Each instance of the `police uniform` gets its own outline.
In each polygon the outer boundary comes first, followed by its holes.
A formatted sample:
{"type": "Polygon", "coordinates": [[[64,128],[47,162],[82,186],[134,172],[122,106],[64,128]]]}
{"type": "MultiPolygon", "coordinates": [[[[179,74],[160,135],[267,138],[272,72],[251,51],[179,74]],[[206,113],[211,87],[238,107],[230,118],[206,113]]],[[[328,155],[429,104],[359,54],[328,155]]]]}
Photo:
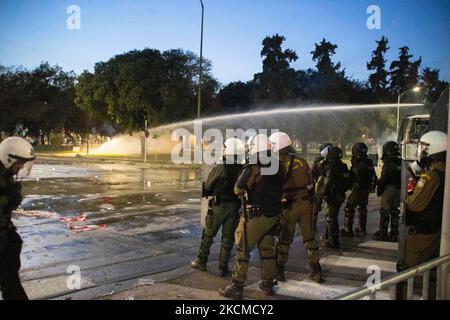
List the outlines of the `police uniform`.
{"type": "Polygon", "coordinates": [[[278,242],[276,246],[277,258],[277,265],[279,270],[280,276],[279,280],[284,280],[284,266],[288,259],[289,249],[295,234],[297,223],[299,226],[301,236],[305,247],[307,251],[308,259],[311,268],[315,268],[319,260],[319,248],[314,236],[313,225],[313,213],[311,188],[312,178],[310,169],[306,161],[303,159],[294,155],[280,154],[280,158],[284,174],[284,193],[282,199],[281,229],[278,242]]]}
{"type": "MultiPolygon", "coordinates": [[[[318,216],[322,208],[322,198],[320,194],[316,193],[314,193],[313,202],[313,230],[317,232],[317,226],[318,216]]],[[[314,159],[313,164],[311,169],[311,173],[314,185],[315,185],[315,190],[320,176],[320,171],[319,169],[321,164],[324,160],[325,158],[323,156],[319,156],[314,159]]]]}
{"type": "Polygon", "coordinates": [[[431,168],[421,175],[412,195],[408,196],[406,200],[406,225],[410,227],[406,238],[405,257],[405,266],[409,268],[420,264],[435,257],[439,254],[440,237],[442,224],[442,219],[443,203],[445,183],[445,161],[437,161],[432,163],[431,168]]]}
{"type": "Polygon", "coordinates": [[[234,241],[234,235],[239,218],[239,211],[241,204],[241,200],[234,194],[234,185],[238,175],[242,168],[241,164],[219,164],[214,167],[208,177],[204,187],[205,196],[213,196],[211,207],[207,214],[203,231],[198,257],[201,263],[206,264],[210,252],[210,248],[216,235],[222,226],[222,230],[221,247],[219,257],[220,262],[219,269],[228,271],[227,267],[234,241]]]}
{"type": "Polygon", "coordinates": [[[366,233],[367,211],[369,192],[374,191],[376,185],[377,179],[373,165],[373,161],[364,155],[361,158],[353,157],[351,161],[352,165],[350,169],[350,177],[352,188],[352,190],[348,198],[344,212],[345,213],[344,220],[344,226],[343,235],[352,236],[353,234],[353,226],[355,213],[355,209],[358,208],[359,214],[359,226],[358,231],[365,235],[366,233]]]}
{"type": "Polygon", "coordinates": [[[387,241],[389,238],[393,241],[398,240],[399,209],[400,203],[401,171],[401,159],[397,156],[387,156],[383,158],[383,165],[381,174],[377,188],[377,195],[381,197],[381,205],[380,214],[379,231],[374,235],[377,240],[387,241]],[[388,237],[388,233],[389,223],[390,225],[390,232],[388,237]]]}
{"type": "Polygon", "coordinates": [[[324,171],[323,198],[326,203],[326,222],[325,245],[329,247],[336,248],[340,248],[339,239],[339,230],[338,217],[341,205],[345,200],[345,193],[349,188],[350,174],[347,165],[339,159],[328,160],[328,159],[321,164],[321,171],[324,171]]]}
{"type": "Polygon", "coordinates": [[[12,211],[16,209],[20,204],[22,199],[21,192],[21,187],[20,183],[14,181],[13,176],[7,172],[3,165],[0,162],[0,287],[2,294],[4,300],[28,300],[27,296],[20,282],[19,271],[21,264],[20,259],[20,255],[22,247],[22,240],[11,220],[12,211]]]}
{"type": "Polygon", "coordinates": [[[270,290],[272,289],[276,266],[275,241],[274,235],[278,233],[277,229],[281,208],[281,204],[283,177],[281,167],[275,175],[261,175],[261,165],[246,165],[243,170],[238,179],[235,186],[235,193],[240,196],[244,195],[246,191],[249,199],[246,204],[247,220],[245,215],[241,215],[238,227],[236,231],[236,247],[237,251],[235,259],[232,283],[242,288],[246,278],[250,257],[250,253],[256,245],[259,251],[261,262],[261,267],[262,287],[270,290]]]}

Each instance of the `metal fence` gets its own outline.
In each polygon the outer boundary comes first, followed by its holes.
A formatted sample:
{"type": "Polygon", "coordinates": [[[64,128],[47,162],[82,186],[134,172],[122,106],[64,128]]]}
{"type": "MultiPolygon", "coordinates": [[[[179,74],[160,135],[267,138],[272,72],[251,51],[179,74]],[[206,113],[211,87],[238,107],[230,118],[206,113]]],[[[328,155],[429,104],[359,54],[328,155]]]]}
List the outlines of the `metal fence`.
{"type": "Polygon", "coordinates": [[[381,290],[389,289],[389,295],[391,300],[395,300],[397,292],[397,284],[403,283],[406,281],[407,286],[406,293],[406,299],[409,300],[413,299],[414,283],[415,277],[422,276],[422,294],[421,299],[425,300],[429,300],[430,271],[435,268],[438,268],[437,280],[437,284],[436,288],[437,292],[437,299],[448,299],[447,291],[446,293],[440,292],[440,283],[449,281],[448,274],[439,270],[444,270],[443,266],[450,262],[450,254],[425,262],[425,263],[393,275],[381,281],[376,287],[364,287],[342,295],[335,298],[335,300],[354,300],[363,298],[368,296],[369,299],[376,300],[376,293],[381,290]]]}

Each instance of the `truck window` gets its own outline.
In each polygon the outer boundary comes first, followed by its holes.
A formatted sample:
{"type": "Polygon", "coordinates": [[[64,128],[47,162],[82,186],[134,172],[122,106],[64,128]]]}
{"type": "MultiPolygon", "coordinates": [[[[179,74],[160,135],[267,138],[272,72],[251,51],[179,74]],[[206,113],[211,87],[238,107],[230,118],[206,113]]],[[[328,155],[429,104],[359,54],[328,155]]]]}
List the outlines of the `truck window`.
{"type": "Polygon", "coordinates": [[[411,126],[410,135],[410,141],[413,142],[418,142],[421,136],[427,132],[429,128],[429,119],[414,119],[411,126]]]}

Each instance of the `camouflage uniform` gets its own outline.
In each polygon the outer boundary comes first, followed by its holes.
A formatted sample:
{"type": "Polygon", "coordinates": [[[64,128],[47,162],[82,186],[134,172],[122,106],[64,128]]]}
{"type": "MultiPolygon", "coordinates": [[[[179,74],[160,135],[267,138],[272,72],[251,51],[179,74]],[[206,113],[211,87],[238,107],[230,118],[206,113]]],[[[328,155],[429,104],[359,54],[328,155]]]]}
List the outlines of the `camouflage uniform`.
{"type": "Polygon", "coordinates": [[[7,172],[0,162],[0,287],[2,294],[4,300],[28,300],[27,296],[20,282],[19,271],[21,264],[20,259],[20,255],[22,247],[22,241],[11,220],[12,211],[16,209],[20,204],[22,199],[21,192],[21,187],[20,183],[14,181],[13,176],[7,172]]]}

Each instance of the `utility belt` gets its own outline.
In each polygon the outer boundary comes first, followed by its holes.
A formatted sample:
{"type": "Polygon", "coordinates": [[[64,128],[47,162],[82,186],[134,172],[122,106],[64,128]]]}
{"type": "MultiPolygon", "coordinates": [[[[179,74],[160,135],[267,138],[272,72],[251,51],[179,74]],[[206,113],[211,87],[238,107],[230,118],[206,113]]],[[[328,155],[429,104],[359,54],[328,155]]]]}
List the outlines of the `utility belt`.
{"type": "Polygon", "coordinates": [[[312,188],[310,189],[307,187],[303,187],[299,188],[288,188],[284,189],[285,198],[282,201],[282,208],[285,209],[289,208],[294,202],[308,201],[312,202],[313,201],[314,191],[312,188]],[[289,193],[294,193],[291,197],[289,193]]]}
{"type": "Polygon", "coordinates": [[[245,207],[246,212],[248,220],[249,219],[251,219],[255,217],[259,217],[263,215],[260,206],[253,204],[246,204],[245,207]]]}
{"type": "Polygon", "coordinates": [[[353,183],[352,188],[352,190],[359,190],[370,189],[370,186],[361,184],[362,183],[353,183]]]}
{"type": "Polygon", "coordinates": [[[210,200],[209,198],[209,203],[208,201],[210,207],[221,205],[219,204],[223,202],[228,203],[240,203],[241,200],[238,197],[232,196],[223,195],[219,196],[215,195],[217,196],[213,196],[210,200]]]}

